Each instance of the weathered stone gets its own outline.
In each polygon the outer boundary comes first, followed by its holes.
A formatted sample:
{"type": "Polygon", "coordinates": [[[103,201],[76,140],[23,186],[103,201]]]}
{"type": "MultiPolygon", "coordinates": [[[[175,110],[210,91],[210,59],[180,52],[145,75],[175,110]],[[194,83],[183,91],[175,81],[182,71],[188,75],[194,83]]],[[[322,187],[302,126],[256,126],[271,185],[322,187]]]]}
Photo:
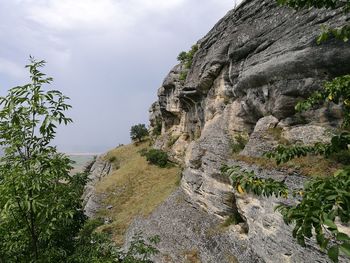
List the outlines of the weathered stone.
{"type": "Polygon", "coordinates": [[[103,197],[103,195],[96,193],[95,188],[96,183],[98,183],[102,178],[106,176],[110,173],[112,169],[111,165],[108,161],[104,160],[104,156],[99,156],[91,168],[88,178],[89,180],[84,189],[83,200],[84,213],[89,217],[94,217],[96,213],[101,207],[101,200],[103,197]]]}
{"type": "Polygon", "coordinates": [[[288,128],[287,128],[283,131],[282,136],[291,143],[296,144],[294,143],[309,144],[313,144],[317,142],[329,143],[331,137],[333,133],[331,129],[329,127],[325,127],[314,125],[303,125],[301,126],[296,126],[288,128]]]}
{"type": "MultiPolygon", "coordinates": [[[[294,109],[296,102],[307,97],[313,92],[320,89],[324,81],[350,72],[350,45],[333,39],[317,46],[316,39],[320,31],[320,25],[326,22],[328,26],[337,27],[345,24],[350,17],[340,9],[330,10],[306,9],[297,12],[289,8],[277,5],[275,0],[246,0],[236,9],[227,13],[202,40],[198,41],[199,49],[194,58],[185,83],[178,79],[183,66],[178,65],[173,68],[158,91],[158,110],[155,106],[151,118],[151,126],[155,118],[161,118],[163,125],[162,135],[156,143],[157,147],[166,148],[185,164],[181,186],[189,201],[208,212],[208,219],[212,213],[222,219],[239,211],[244,221],[242,229],[248,229],[248,233],[242,236],[240,230],[230,231],[231,245],[244,244],[250,250],[254,252],[251,258],[238,259],[242,262],[328,262],[327,257],[319,251],[312,240],[307,248],[300,248],[291,236],[291,229],[283,223],[280,216],[273,212],[273,208],[279,200],[254,197],[241,198],[232,194],[233,190],[226,180],[220,176],[220,167],[231,159],[230,142],[235,134],[246,133],[250,135],[249,141],[242,153],[251,156],[258,156],[270,150],[283,140],[291,142],[313,143],[318,140],[328,141],[331,135],[330,130],[338,124],[342,117],[340,109],[332,105],[326,105],[322,108],[301,114],[296,113],[294,109]],[[175,135],[186,136],[186,139],[167,148],[167,140],[175,135]]],[[[210,261],[213,251],[204,249],[205,245],[201,243],[199,250],[207,256],[202,258],[203,262],[227,262],[214,260],[210,261]]],[[[303,180],[300,176],[291,176],[290,188],[300,187],[303,180]]],[[[285,178],[290,172],[271,171],[273,176],[285,178]]],[[[170,230],[162,230],[165,239],[169,236],[174,236],[173,243],[178,237],[170,230]]],[[[262,177],[271,176],[266,171],[256,168],[256,175],[262,177]]],[[[170,212],[165,209],[159,210],[158,217],[170,212]]],[[[197,223],[189,221],[189,228],[197,223]]],[[[170,250],[169,246],[165,245],[161,249],[170,250]]],[[[172,256],[177,253],[169,252],[172,256]]]]}
{"type": "Polygon", "coordinates": [[[256,157],[260,157],[265,153],[272,150],[273,148],[279,144],[278,138],[276,138],[275,131],[276,127],[278,123],[278,119],[273,116],[268,116],[260,119],[257,123],[252,134],[251,135],[247,144],[244,149],[241,153],[243,155],[247,155],[256,157]]]}
{"type": "Polygon", "coordinates": [[[214,216],[206,213],[197,205],[190,202],[187,195],[180,190],[177,190],[159,207],[147,218],[140,217],[133,222],[126,235],[126,244],[130,244],[133,236],[141,230],[144,238],[153,237],[151,236],[160,235],[160,243],[156,246],[161,252],[153,257],[154,262],[161,263],[165,262],[180,263],[194,262],[209,263],[266,263],[262,259],[249,248],[248,240],[243,240],[240,234],[231,235],[239,229],[239,226],[234,226],[224,227],[221,220],[214,216]],[[189,260],[189,256],[192,256],[192,261],[189,260]]]}

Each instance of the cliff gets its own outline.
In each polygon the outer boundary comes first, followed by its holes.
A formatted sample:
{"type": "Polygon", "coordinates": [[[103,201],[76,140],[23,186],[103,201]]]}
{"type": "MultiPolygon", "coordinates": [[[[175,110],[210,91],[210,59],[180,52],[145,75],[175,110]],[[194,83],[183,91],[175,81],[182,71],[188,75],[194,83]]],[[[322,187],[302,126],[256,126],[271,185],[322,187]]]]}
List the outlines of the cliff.
{"type": "Polygon", "coordinates": [[[255,164],[253,160],[282,142],[294,143],[299,142],[307,144],[317,141],[327,141],[341,119],[339,108],[331,105],[302,114],[295,113],[294,107],[296,103],[322,87],[323,81],[350,72],[350,45],[333,39],[319,46],[316,41],[322,23],[336,28],[350,19],[340,10],[322,10],[310,9],[297,12],[285,7],[278,6],[274,0],[246,0],[237,8],[227,13],[205,37],[198,41],[198,48],[186,78],[182,80],[186,65],[178,64],[171,70],[158,91],[158,101],[153,104],[150,110],[151,129],[158,129],[157,125],[162,124],[161,135],[156,139],[155,147],[165,149],[172,153],[173,158],[184,165],[180,191],[186,201],[188,210],[176,209],[190,213],[195,210],[197,214],[193,217],[169,214],[169,209],[174,210],[174,204],[169,201],[159,208],[152,219],[135,223],[134,229],[144,228],[146,233],[161,232],[169,239],[162,244],[161,252],[176,262],[185,262],[178,255],[185,248],[176,243],[180,235],[170,231],[165,234],[160,225],[170,223],[171,219],[177,218],[182,231],[192,231],[189,237],[198,240],[187,245],[196,248],[198,261],[203,262],[235,262],[232,258],[241,262],[328,262],[328,258],[319,251],[311,239],[306,249],[297,245],[291,235],[291,227],[285,225],[280,215],[272,210],[280,200],[275,198],[263,198],[235,193],[227,179],[222,177],[219,170],[222,164],[238,164],[245,169],[254,170],[258,176],[282,179],[292,188],[301,187],[306,178],[297,171],[273,167],[268,169],[255,164]],[[216,222],[238,214],[243,221],[238,225],[230,227],[224,234],[216,233],[214,239],[203,234],[202,230],[213,229],[199,223],[200,219],[216,222]],[[248,137],[248,142],[238,156],[232,156],[231,146],[239,136],[248,137]],[[195,225],[200,226],[199,234],[194,232],[195,225]],[[166,245],[173,237],[173,245],[166,245]],[[200,211],[205,211],[205,215],[199,215],[200,211]],[[212,240],[209,246],[205,240],[212,240]],[[187,220],[189,225],[183,226],[187,220]]]}

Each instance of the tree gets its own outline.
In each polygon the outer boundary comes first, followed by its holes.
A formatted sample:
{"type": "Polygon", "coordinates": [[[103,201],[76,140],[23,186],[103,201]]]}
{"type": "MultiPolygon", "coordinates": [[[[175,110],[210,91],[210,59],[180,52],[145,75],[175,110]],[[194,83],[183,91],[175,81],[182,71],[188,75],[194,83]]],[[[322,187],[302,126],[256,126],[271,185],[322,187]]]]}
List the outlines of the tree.
{"type": "Polygon", "coordinates": [[[0,98],[0,145],[4,150],[4,156],[0,158],[0,262],[37,262],[41,261],[50,262],[60,262],[59,258],[63,257],[71,247],[74,237],[74,233],[78,231],[85,219],[82,211],[80,198],[86,179],[84,175],[70,176],[71,162],[69,158],[58,152],[56,148],[50,144],[55,137],[57,125],[62,123],[67,124],[73,121],[64,114],[71,106],[65,103],[69,98],[55,90],[44,92],[43,85],[52,83],[52,78],[46,76],[39,69],[45,65],[45,61],[38,61],[30,56],[30,64],[25,67],[29,68],[31,83],[10,89],[7,96],[0,98]]]}
{"type": "MultiPolygon", "coordinates": [[[[247,191],[260,195],[268,196],[272,195],[286,197],[290,194],[299,196],[300,200],[296,205],[281,204],[276,208],[282,215],[287,224],[294,223],[293,236],[302,247],[306,245],[305,240],[315,236],[317,242],[322,250],[326,251],[330,259],[334,262],[338,262],[340,253],[350,258],[350,237],[339,229],[339,222],[347,225],[350,221],[350,166],[338,171],[326,178],[315,178],[308,181],[303,188],[290,193],[286,185],[282,182],[277,182],[271,179],[263,179],[255,177],[254,173],[241,171],[236,167],[223,167],[222,172],[231,177],[234,185],[239,192],[247,191]]],[[[327,158],[333,154],[349,155],[350,134],[347,129],[350,125],[350,75],[343,75],[325,83],[323,89],[314,93],[307,99],[296,104],[296,110],[300,112],[325,103],[333,103],[338,104],[342,107],[343,115],[343,122],[339,133],[332,138],[330,143],[317,143],[311,146],[298,145],[292,146],[278,146],[275,151],[267,153],[267,157],[275,159],[278,164],[286,162],[294,158],[311,154],[323,155],[327,158]]],[[[350,0],[276,0],[280,3],[297,9],[313,7],[320,8],[332,8],[341,7],[347,13],[350,9],[350,0]]],[[[322,33],[318,39],[319,45],[330,37],[334,37],[342,41],[347,42],[350,36],[350,28],[348,24],[336,29],[324,27],[322,33]]]]}
{"type": "Polygon", "coordinates": [[[136,141],[141,142],[145,137],[149,135],[148,129],[146,128],[145,124],[139,124],[132,126],[130,132],[130,136],[133,141],[136,141]]]}

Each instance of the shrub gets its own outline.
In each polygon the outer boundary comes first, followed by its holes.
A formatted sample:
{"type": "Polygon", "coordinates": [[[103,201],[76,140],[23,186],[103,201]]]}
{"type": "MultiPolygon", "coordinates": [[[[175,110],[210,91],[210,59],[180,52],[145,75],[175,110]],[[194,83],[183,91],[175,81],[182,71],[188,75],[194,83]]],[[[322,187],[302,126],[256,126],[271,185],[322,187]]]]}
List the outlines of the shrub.
{"type": "Polygon", "coordinates": [[[108,159],[109,162],[112,163],[116,161],[117,160],[116,156],[110,156],[108,159]]]}
{"type": "Polygon", "coordinates": [[[123,251],[118,247],[117,247],[108,234],[97,231],[95,229],[103,224],[102,220],[97,219],[95,220],[88,220],[80,232],[76,240],[76,244],[74,249],[74,253],[64,262],[79,263],[102,263],[106,262],[111,263],[151,263],[150,257],[158,253],[158,251],[154,246],[159,242],[159,238],[157,235],[146,240],[141,236],[141,233],[137,233],[132,239],[129,247],[127,251],[123,251]]]}
{"type": "Polygon", "coordinates": [[[170,136],[172,137],[168,140],[167,145],[167,147],[170,147],[174,145],[176,141],[180,138],[180,135],[176,136],[170,136]]]}
{"type": "Polygon", "coordinates": [[[142,152],[141,156],[142,155],[145,156],[147,161],[151,164],[153,164],[163,168],[167,166],[168,162],[168,154],[165,152],[161,150],[155,149],[150,149],[150,150],[146,152],[142,152]]]}
{"type": "Polygon", "coordinates": [[[237,153],[243,150],[248,141],[248,136],[245,136],[241,134],[237,134],[230,142],[230,146],[232,153],[233,154],[237,153]]]}
{"type": "Polygon", "coordinates": [[[191,67],[193,62],[193,58],[196,52],[198,51],[199,47],[197,44],[195,46],[194,44],[188,52],[183,51],[178,55],[177,60],[181,62],[183,65],[183,70],[180,72],[179,79],[182,83],[186,80],[188,72],[188,71],[191,67]]]}
{"type": "Polygon", "coordinates": [[[158,119],[157,118],[155,125],[155,126],[152,132],[152,135],[157,136],[161,135],[162,127],[162,121],[158,119]]]}
{"type": "Polygon", "coordinates": [[[96,155],[92,157],[94,158],[86,164],[84,168],[84,173],[85,173],[89,174],[91,170],[92,167],[96,161],[97,157],[96,155]]]}

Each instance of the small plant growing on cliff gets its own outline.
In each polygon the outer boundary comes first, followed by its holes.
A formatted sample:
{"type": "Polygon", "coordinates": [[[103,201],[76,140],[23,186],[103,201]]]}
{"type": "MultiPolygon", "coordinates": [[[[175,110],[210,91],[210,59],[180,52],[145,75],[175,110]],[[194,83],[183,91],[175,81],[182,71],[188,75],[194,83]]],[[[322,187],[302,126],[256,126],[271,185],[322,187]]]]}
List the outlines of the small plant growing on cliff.
{"type": "Polygon", "coordinates": [[[197,51],[198,51],[199,47],[200,46],[196,44],[195,46],[194,44],[188,52],[183,51],[178,55],[177,59],[183,66],[183,68],[181,72],[180,71],[179,79],[182,83],[183,82],[186,80],[188,72],[192,65],[194,56],[197,51]]]}
{"type": "Polygon", "coordinates": [[[158,253],[158,251],[154,246],[159,242],[159,238],[157,235],[146,240],[138,232],[132,239],[130,245],[127,251],[123,251],[115,245],[115,244],[106,233],[96,231],[96,228],[103,225],[103,221],[98,219],[93,220],[88,220],[77,237],[76,245],[74,254],[69,257],[67,262],[74,263],[100,263],[104,262],[117,263],[151,263],[150,257],[158,253]]]}
{"type": "Polygon", "coordinates": [[[248,141],[248,137],[249,138],[247,134],[238,134],[234,137],[235,138],[230,140],[230,146],[232,153],[233,154],[237,153],[243,150],[248,141]]]}
{"type": "Polygon", "coordinates": [[[152,131],[152,135],[155,136],[157,136],[161,135],[162,129],[162,121],[159,119],[157,119],[154,127],[152,131]]]}
{"type": "Polygon", "coordinates": [[[146,128],[145,124],[139,124],[132,126],[130,132],[130,136],[133,141],[137,141],[140,142],[144,139],[149,135],[148,129],[146,128]]]}

